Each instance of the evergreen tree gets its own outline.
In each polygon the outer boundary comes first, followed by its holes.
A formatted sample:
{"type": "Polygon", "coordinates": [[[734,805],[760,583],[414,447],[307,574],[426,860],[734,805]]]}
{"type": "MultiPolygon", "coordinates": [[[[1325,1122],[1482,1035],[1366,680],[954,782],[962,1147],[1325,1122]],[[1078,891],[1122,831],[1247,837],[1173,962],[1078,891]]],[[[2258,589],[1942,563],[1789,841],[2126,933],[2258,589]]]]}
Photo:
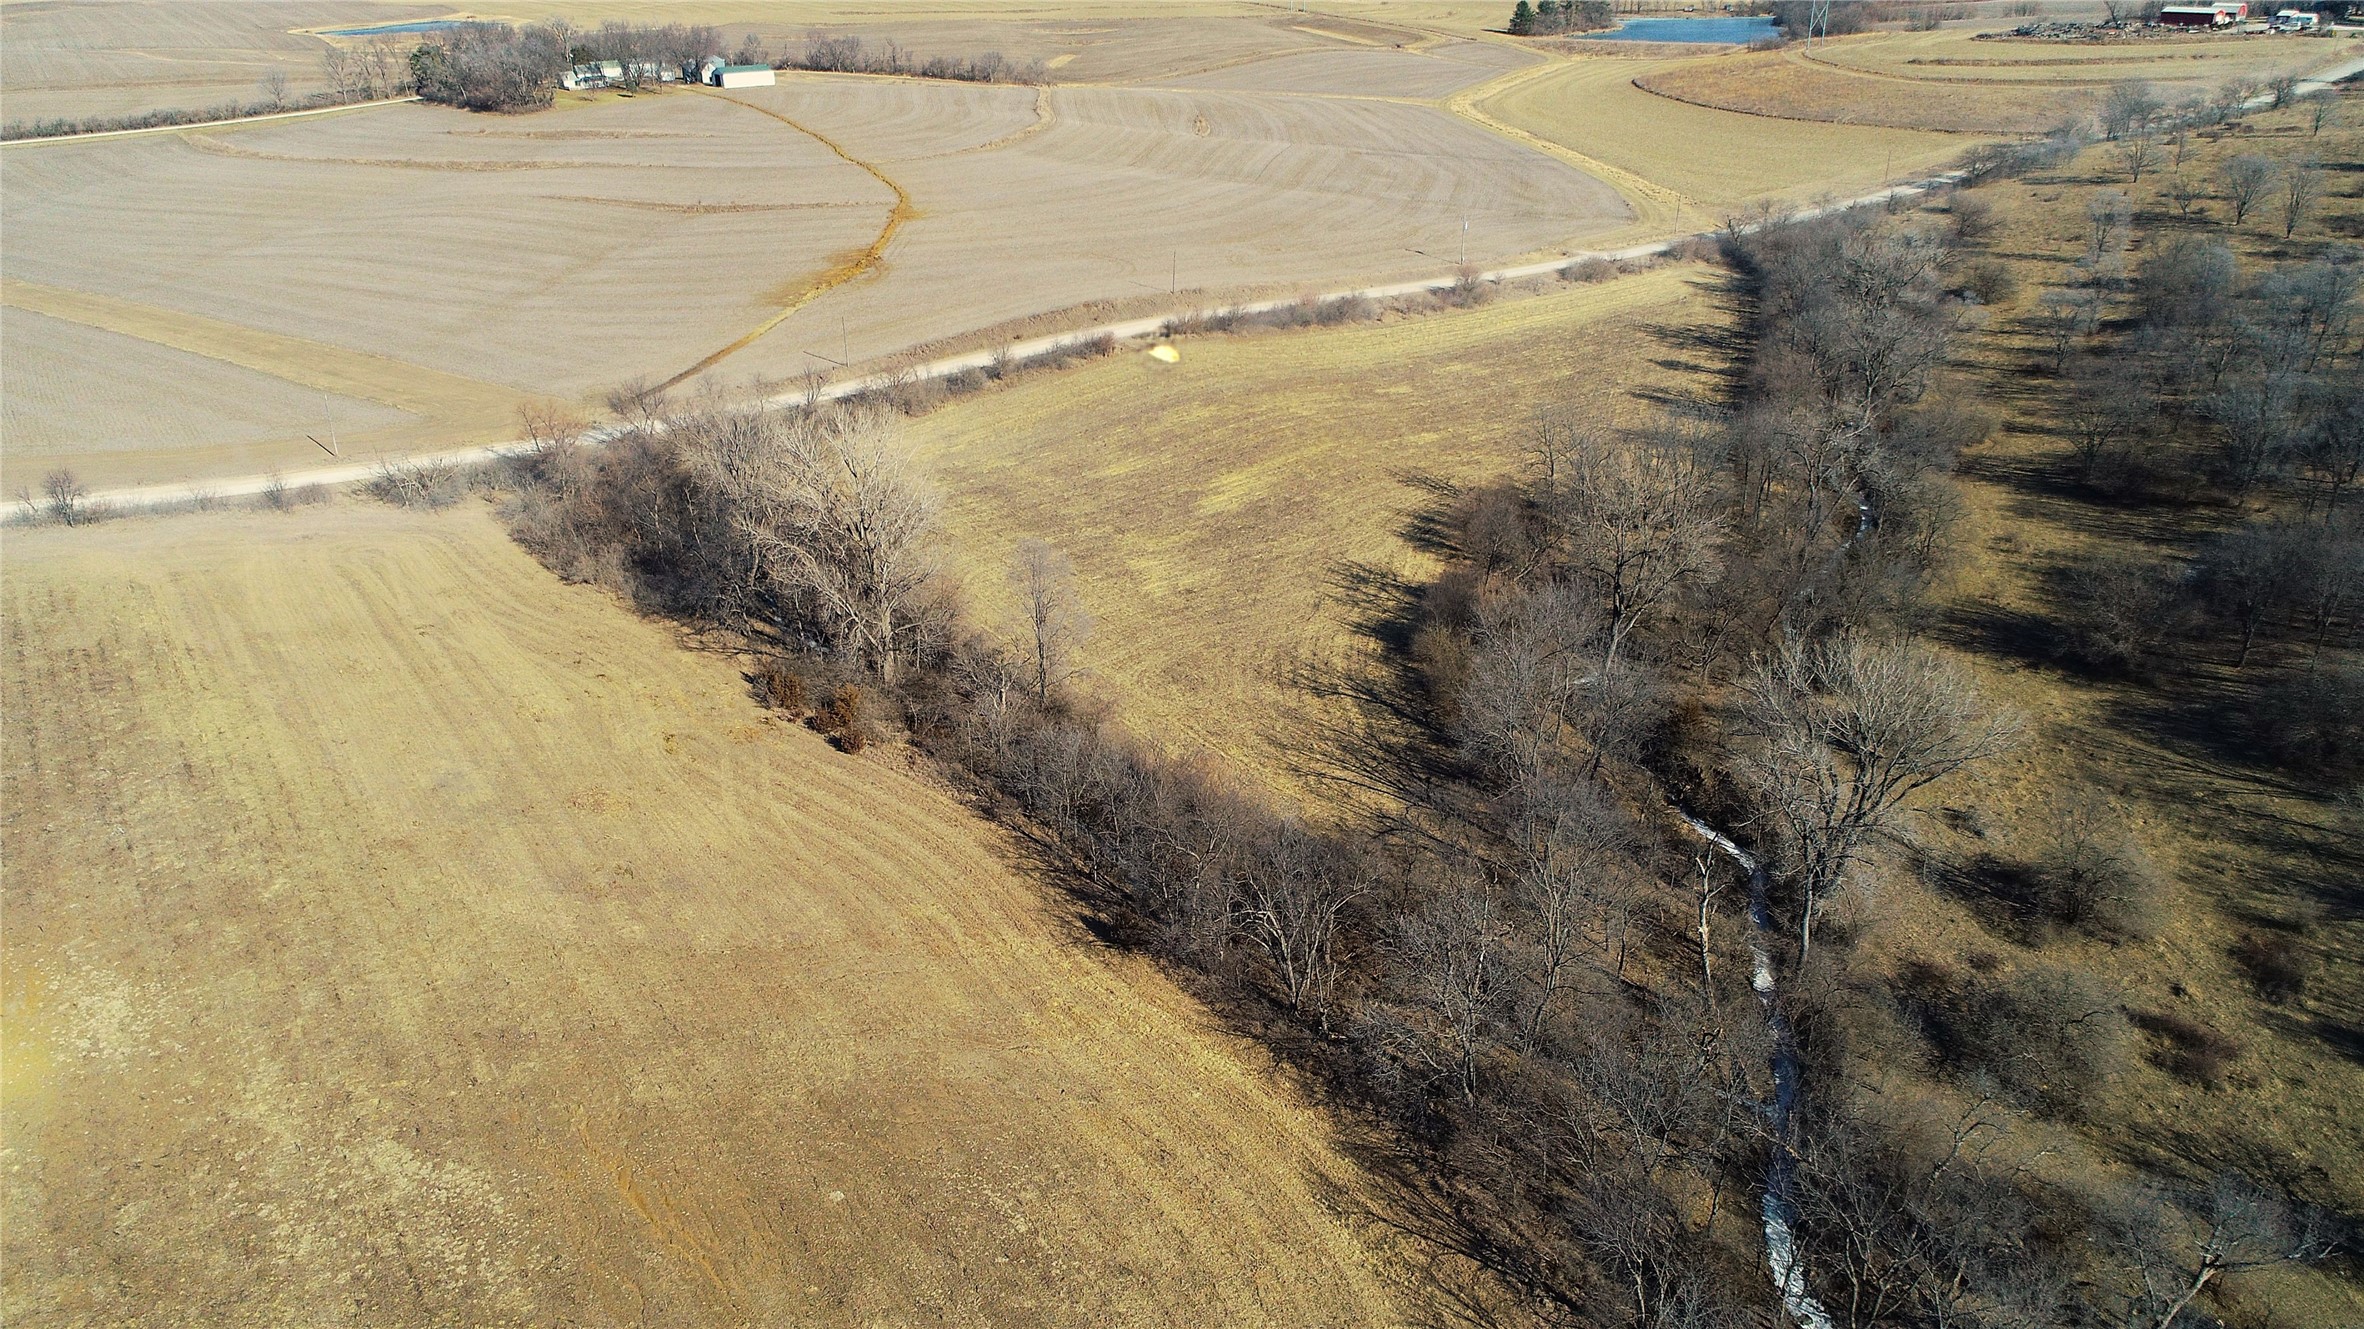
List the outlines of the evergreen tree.
{"type": "Polygon", "coordinates": [[[1527,36],[1533,32],[1535,21],[1535,12],[1529,0],[1518,0],[1509,23],[1508,31],[1513,35],[1527,36]]]}

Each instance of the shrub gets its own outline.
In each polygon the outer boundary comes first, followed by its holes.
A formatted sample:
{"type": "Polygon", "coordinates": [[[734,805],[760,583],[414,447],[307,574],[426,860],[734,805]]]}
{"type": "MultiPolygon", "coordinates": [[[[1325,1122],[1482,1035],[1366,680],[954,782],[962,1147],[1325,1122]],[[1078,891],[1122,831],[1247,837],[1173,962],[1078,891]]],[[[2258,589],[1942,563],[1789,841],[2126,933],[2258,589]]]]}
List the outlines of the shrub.
{"type": "Polygon", "coordinates": [[[1946,1021],[1954,1048],[1967,1062],[1988,1073],[2020,1102],[2050,1117],[2071,1120],[2083,1117],[2090,1093],[2119,1070],[2125,1061],[2126,1021],[2114,998],[2086,973],[2037,963],[2000,982],[1983,982],[1968,989],[1946,1021]]]}
{"type": "Polygon", "coordinates": [[[756,701],[767,708],[786,712],[793,718],[802,717],[809,705],[807,684],[803,676],[788,669],[778,661],[767,661],[757,669],[754,679],[756,701]]]}
{"type": "Polygon", "coordinates": [[[2163,569],[2140,560],[2103,556],[2062,569],[2054,579],[2054,598],[2059,610],[2060,633],[2052,649],[2063,660],[2096,673],[2122,675],[2137,673],[2172,631],[2177,590],[2163,569]]]}
{"type": "Polygon", "coordinates": [[[2303,997],[2309,980],[2310,957],[2298,939],[2285,934],[2250,934],[2243,937],[2233,948],[2233,957],[2242,968],[2261,997],[2278,1005],[2303,997]]]}
{"type": "Polygon", "coordinates": [[[1962,275],[1961,288],[1981,305],[1989,307],[2007,303],[2016,298],[2020,288],[2017,279],[2006,264],[1992,259],[1971,263],[1962,275]]]}
{"type": "Polygon", "coordinates": [[[409,462],[381,461],[370,479],[363,484],[363,492],[370,497],[395,506],[438,508],[449,506],[463,496],[469,486],[471,476],[459,466],[447,461],[424,459],[409,462]]]}
{"type": "Polygon", "coordinates": [[[2243,1052],[2240,1043],[2207,1024],[2172,1011],[2137,1011],[2131,1016],[2133,1023],[2160,1039],[2164,1046],[2154,1053],[2154,1061],[2181,1080],[2211,1088],[2221,1087],[2226,1071],[2243,1052]]]}
{"type": "Polygon", "coordinates": [[[850,754],[860,753],[866,746],[868,739],[866,718],[863,713],[864,696],[861,687],[848,683],[836,689],[824,719],[825,730],[833,736],[842,750],[850,754]]]}
{"type": "Polygon", "coordinates": [[[2160,925],[2160,885],[2146,855],[2115,817],[2090,804],[2076,803],[2056,813],[2038,872],[2044,913],[2059,922],[2111,940],[2136,940],[2156,935],[2160,925]]]}
{"type": "Polygon", "coordinates": [[[1575,282],[1594,283],[1608,280],[1617,275],[1617,268],[1605,259],[1596,256],[1587,258],[1577,263],[1561,269],[1562,279],[1575,282]]]}

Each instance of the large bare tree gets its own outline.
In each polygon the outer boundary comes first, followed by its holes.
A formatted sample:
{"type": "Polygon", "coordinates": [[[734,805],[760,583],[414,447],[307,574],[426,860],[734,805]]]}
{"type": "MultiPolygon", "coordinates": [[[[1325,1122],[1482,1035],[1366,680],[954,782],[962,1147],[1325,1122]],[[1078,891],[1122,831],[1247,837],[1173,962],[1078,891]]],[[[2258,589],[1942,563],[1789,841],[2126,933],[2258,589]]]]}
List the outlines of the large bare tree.
{"type": "Polygon", "coordinates": [[[1801,953],[1810,951],[1815,915],[1874,838],[1892,826],[1900,803],[1912,793],[2004,749],[2017,734],[2016,718],[1983,704],[1966,672],[1921,644],[1845,632],[1809,645],[1791,639],[1745,682],[1742,715],[1755,741],[1742,762],[1777,840],[1775,862],[1799,895],[1801,953]]]}
{"type": "Polygon", "coordinates": [[[1540,505],[1553,526],[1554,551],[1567,573],[1590,590],[1606,618],[1603,669],[1613,666],[1633,629],[1664,607],[1680,588],[1712,571],[1722,535],[1722,502],[1716,479],[1687,447],[1653,439],[1622,445],[1560,413],[1541,420],[1534,445],[1540,505]]]}
{"type": "Polygon", "coordinates": [[[720,413],[691,419],[687,426],[698,461],[727,504],[731,524],[752,552],[755,574],[786,597],[807,602],[841,644],[891,683],[902,658],[915,647],[922,606],[938,573],[937,497],[882,414],[862,410],[793,415],[720,413]]]}

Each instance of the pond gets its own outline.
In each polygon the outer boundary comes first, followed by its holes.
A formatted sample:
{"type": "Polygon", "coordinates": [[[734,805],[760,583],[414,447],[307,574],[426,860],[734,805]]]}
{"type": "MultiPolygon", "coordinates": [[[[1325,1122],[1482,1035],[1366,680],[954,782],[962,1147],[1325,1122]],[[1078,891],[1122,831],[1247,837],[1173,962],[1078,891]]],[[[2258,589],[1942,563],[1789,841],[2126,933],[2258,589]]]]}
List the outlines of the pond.
{"type": "Polygon", "coordinates": [[[1745,44],[1775,35],[1776,30],[1772,17],[1768,16],[1631,19],[1610,31],[1582,34],[1584,40],[1608,40],[1745,44]]]}
{"type": "Polygon", "coordinates": [[[426,20],[339,29],[325,30],[322,35],[344,37],[360,37],[399,34],[434,32],[460,26],[460,20],[426,20]]]}

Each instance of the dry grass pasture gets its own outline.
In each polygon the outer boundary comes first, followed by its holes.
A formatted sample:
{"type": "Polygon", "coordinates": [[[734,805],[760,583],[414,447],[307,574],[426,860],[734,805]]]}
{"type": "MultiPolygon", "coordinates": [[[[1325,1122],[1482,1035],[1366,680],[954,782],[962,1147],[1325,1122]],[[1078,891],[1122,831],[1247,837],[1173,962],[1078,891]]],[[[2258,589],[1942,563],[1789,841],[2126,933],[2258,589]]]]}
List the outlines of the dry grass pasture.
{"type": "MultiPolygon", "coordinates": [[[[2166,1012],[2229,1035],[2234,1054],[2220,1083],[2203,1085],[2170,1074],[2145,1035],[2127,1070],[2102,1086],[2083,1130],[2058,1132],[2049,1169],[2070,1179],[2138,1167],[2202,1182],[2219,1167],[2297,1179],[2308,1196],[2354,1214],[2364,1206],[2364,1062],[2357,1057],[2358,1011],[2364,1011],[2364,922],[2356,912],[2356,848],[2336,809],[2298,783],[2193,737],[2243,709],[2245,677],[2204,662],[2191,689],[2164,696],[2136,682],[2085,677],[2053,664],[2040,640],[2017,644],[1995,624],[2050,622],[2048,572],[2096,553],[2157,558],[2247,515],[2244,509],[2121,506],[2087,497],[2067,477],[2068,444],[2034,321],[2042,288],[2062,281],[2086,245],[2085,199],[2129,186],[2099,147],[2055,172],[1980,189],[1999,225],[1977,258],[2007,265],[2022,289],[1963,350],[1962,367],[2003,414],[2003,427],[1966,457],[1958,482],[1966,504],[1938,629],[1989,693],[2028,716],[2029,738],[1962,792],[1981,812],[1973,834],[1930,818],[1915,832],[1940,856],[2028,852],[2065,794],[2087,790],[2121,815],[2167,884],[2165,924],[2154,939],[2116,945],[2068,934],[2044,940],[2044,959],[2096,977],[2131,1010],[2166,1012]],[[2316,976],[2305,998],[2275,1005],[2259,995],[2234,959],[2235,944],[2250,934],[2299,936],[2316,976]]],[[[2183,231],[2224,238],[2251,264],[2304,257],[2364,232],[2364,191],[2350,170],[2292,242],[2256,217],[2237,230],[2217,200],[2188,222],[2150,179],[2132,188],[2139,214],[2134,262],[2183,231]]],[[[2021,963],[2030,953],[1993,915],[1949,897],[1909,890],[1865,930],[1867,953],[1896,972],[1913,963],[2021,963]]],[[[2332,1274],[2270,1269],[2234,1281],[2232,1303],[2275,1324],[2346,1325],[2364,1320],[2364,1286],[2332,1274]]],[[[2190,169],[2203,176],[2235,152],[2364,160],[2357,99],[2349,95],[2341,126],[2311,140],[2295,112],[2252,115],[2248,131],[2198,140],[2190,169]]]]}
{"type": "Polygon", "coordinates": [[[1140,961],[1096,946],[1046,888],[1012,870],[1005,839],[889,757],[850,758],[755,708],[730,657],[695,650],[592,589],[559,585],[475,506],[433,517],[342,506],[283,517],[196,517],[11,536],[4,616],[6,908],[5,1238],[0,1310],[11,1325],[162,1324],[1363,1325],[1437,1321],[1404,1263],[1427,1252],[1375,1217],[1368,1184],[1275,1070],[1140,961]]]}
{"type": "Polygon", "coordinates": [[[2356,52],[2354,40],[2206,36],[2115,44],[1975,40],[1976,32],[2000,29],[2000,19],[1926,32],[1885,31],[1836,39],[1809,52],[1802,45],[1771,52],[1738,52],[1651,70],[1637,79],[1644,89],[1685,103],[1776,118],[1971,134],[2035,134],[2096,110],[2108,84],[2129,79],[2152,83],[2170,100],[2207,95],[2235,78],[2257,80],[2277,71],[2320,67],[2356,52]]]}
{"type": "Polygon", "coordinates": [[[1083,661],[1133,730],[1176,749],[1220,752],[1274,789],[1289,788],[1294,700],[1279,676],[1291,659],[1348,647],[1356,608],[1338,572],[1356,561],[1417,579],[1431,566],[1402,533],[1409,516],[1436,501],[1435,485],[1479,482],[1517,467],[1536,404],[1579,401],[1610,422],[1639,423],[1653,408],[1649,396],[1705,390],[1689,337],[1713,313],[1706,269],[1682,266],[1469,310],[1340,330],[1183,339],[1177,365],[1136,354],[1025,380],[924,417],[909,428],[947,494],[949,522],[981,604],[997,602],[1013,544],[1028,537],[1050,540],[1076,560],[1079,594],[1098,622],[1083,661]]]}
{"type": "Polygon", "coordinates": [[[1607,170],[1637,177],[1663,192],[1654,200],[1672,227],[1671,208],[1680,203],[1685,225],[1703,229],[1755,201],[1806,202],[1824,196],[1846,197],[1866,193],[1891,180],[1924,173],[1956,158],[1971,144],[1959,137],[1906,129],[1811,123],[1746,114],[1657,96],[1638,85],[1669,71],[1716,67],[1721,57],[1690,57],[1677,60],[1587,56],[1545,66],[1486,90],[1475,109],[1508,125],[1598,162],[1607,170]]]}

